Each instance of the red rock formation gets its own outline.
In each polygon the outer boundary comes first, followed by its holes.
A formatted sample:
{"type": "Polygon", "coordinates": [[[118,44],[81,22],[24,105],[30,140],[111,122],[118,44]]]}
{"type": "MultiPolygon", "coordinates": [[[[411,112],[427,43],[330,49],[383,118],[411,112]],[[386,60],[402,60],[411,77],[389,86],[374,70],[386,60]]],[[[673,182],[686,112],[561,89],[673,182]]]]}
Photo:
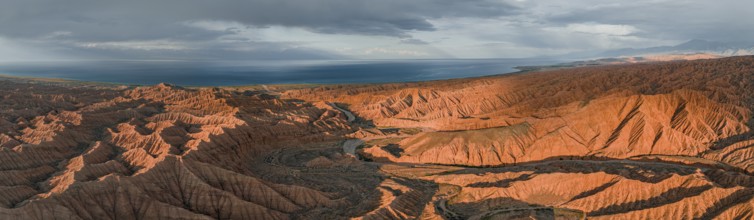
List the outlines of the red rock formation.
{"type": "MultiPolygon", "coordinates": [[[[361,150],[362,156],[380,163],[436,164],[481,167],[464,169],[471,176],[451,173],[422,174],[427,181],[461,187],[455,196],[436,196],[433,200],[442,203],[432,217],[499,218],[557,216],[564,218],[672,219],[709,218],[737,219],[750,217],[752,198],[751,180],[753,147],[752,123],[754,72],[754,57],[735,57],[722,59],[577,68],[467,79],[428,82],[373,85],[341,85],[287,91],[284,96],[307,100],[340,103],[365,121],[372,121],[377,127],[408,128],[423,128],[424,132],[389,143],[377,142],[361,150]],[[528,173],[499,176],[480,175],[500,167],[534,166],[528,173]],[[539,171],[548,161],[561,161],[559,168],[546,172],[539,171]],[[624,170],[626,166],[642,170],[624,170]],[[579,161],[596,161],[586,165],[579,161]]],[[[411,167],[397,174],[423,172],[411,167]]]]}
{"type": "Polygon", "coordinates": [[[275,87],[275,92],[210,88],[190,89],[167,85],[130,88],[0,79],[0,219],[346,219],[514,219],[518,218],[571,219],[745,219],[754,217],[754,148],[753,113],[754,57],[736,57],[723,59],[591,67],[429,82],[388,84],[275,87]]]}

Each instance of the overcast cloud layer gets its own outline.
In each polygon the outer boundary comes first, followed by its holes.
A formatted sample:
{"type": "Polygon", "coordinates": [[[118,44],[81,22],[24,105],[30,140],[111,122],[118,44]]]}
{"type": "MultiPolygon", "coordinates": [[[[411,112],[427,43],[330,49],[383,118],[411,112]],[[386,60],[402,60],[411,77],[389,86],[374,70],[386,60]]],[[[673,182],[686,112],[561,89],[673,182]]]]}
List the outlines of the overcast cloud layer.
{"type": "Polygon", "coordinates": [[[540,56],[631,47],[635,48],[676,44],[693,39],[734,42],[750,42],[754,32],[754,1],[728,0],[707,1],[677,0],[644,0],[622,1],[596,0],[540,0],[411,0],[216,0],[139,0],[117,1],[83,0],[1,0],[0,5],[0,61],[73,59],[78,60],[108,59],[152,60],[238,59],[374,59],[449,58],[503,58],[540,56]]]}

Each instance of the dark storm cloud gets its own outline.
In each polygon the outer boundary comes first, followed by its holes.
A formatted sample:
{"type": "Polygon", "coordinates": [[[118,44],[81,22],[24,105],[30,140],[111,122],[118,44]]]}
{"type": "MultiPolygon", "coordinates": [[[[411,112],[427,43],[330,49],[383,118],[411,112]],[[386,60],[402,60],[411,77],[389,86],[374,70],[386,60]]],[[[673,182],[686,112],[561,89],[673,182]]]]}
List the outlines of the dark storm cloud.
{"type": "MultiPolygon", "coordinates": [[[[444,0],[379,0],[211,0],[123,0],[117,1],[85,0],[5,0],[0,3],[0,41],[4,38],[27,48],[42,48],[51,54],[88,59],[182,59],[186,58],[235,59],[277,58],[308,59],[344,58],[335,52],[308,48],[304,45],[292,45],[287,42],[260,42],[233,35],[249,28],[282,27],[300,28],[314,33],[396,37],[402,39],[410,38],[410,31],[432,31],[436,29],[428,19],[464,17],[486,18],[497,17],[513,14],[519,9],[509,4],[494,0],[472,0],[466,1],[444,0]],[[223,29],[198,27],[192,23],[205,21],[232,23],[242,26],[223,29]],[[178,43],[188,48],[173,49],[162,47],[152,48],[154,41],[162,41],[178,43]],[[148,46],[133,45],[140,42],[148,46]],[[132,44],[107,44],[123,42],[132,44]]],[[[308,41],[303,37],[298,41],[308,41]]]]}
{"type": "Polygon", "coordinates": [[[669,45],[693,39],[734,42],[749,41],[754,34],[754,1],[734,0],[703,1],[699,0],[634,0],[630,1],[606,0],[383,0],[0,0],[0,59],[17,58],[18,51],[27,51],[23,57],[78,57],[85,59],[252,59],[287,58],[294,59],[405,58],[412,54],[427,54],[431,57],[519,57],[578,51],[669,45]]]}
{"type": "Polygon", "coordinates": [[[275,25],[304,28],[316,32],[373,35],[405,36],[407,31],[417,30],[428,31],[435,29],[426,19],[445,17],[493,17],[511,14],[517,9],[508,4],[497,1],[477,0],[465,1],[443,0],[417,0],[413,1],[395,0],[254,0],[247,1],[229,0],[210,1],[202,0],[138,0],[116,1],[78,0],[61,1],[39,0],[12,0],[4,2],[0,8],[0,34],[11,37],[37,37],[57,31],[67,31],[71,33],[69,37],[81,40],[103,41],[155,39],[168,38],[197,40],[210,38],[222,35],[222,31],[201,31],[180,24],[187,21],[207,20],[232,21],[255,26],[264,26],[275,25]]]}

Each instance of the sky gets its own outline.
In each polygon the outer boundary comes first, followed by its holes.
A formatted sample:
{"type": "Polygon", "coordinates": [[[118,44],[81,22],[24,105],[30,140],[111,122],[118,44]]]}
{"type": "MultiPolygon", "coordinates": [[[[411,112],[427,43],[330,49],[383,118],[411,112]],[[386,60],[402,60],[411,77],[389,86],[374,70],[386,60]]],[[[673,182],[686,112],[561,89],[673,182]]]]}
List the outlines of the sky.
{"type": "Polygon", "coordinates": [[[638,48],[679,44],[692,39],[732,42],[751,41],[754,31],[754,0],[633,0],[627,1],[605,0],[317,0],[42,0],[0,0],[0,61],[73,60],[226,60],[411,59],[500,58],[523,58],[622,48],[638,48]]]}

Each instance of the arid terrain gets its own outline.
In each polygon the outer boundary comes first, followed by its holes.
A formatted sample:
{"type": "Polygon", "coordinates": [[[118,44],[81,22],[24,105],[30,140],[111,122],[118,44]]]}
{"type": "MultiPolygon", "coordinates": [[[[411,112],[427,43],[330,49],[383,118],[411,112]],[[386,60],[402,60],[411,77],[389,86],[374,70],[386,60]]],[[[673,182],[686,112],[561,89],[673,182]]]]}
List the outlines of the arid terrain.
{"type": "Polygon", "coordinates": [[[610,65],[536,71],[486,77],[410,83],[208,88],[186,88],[164,84],[140,87],[0,77],[0,219],[440,219],[754,219],[754,56],[715,59],[610,65]]]}

